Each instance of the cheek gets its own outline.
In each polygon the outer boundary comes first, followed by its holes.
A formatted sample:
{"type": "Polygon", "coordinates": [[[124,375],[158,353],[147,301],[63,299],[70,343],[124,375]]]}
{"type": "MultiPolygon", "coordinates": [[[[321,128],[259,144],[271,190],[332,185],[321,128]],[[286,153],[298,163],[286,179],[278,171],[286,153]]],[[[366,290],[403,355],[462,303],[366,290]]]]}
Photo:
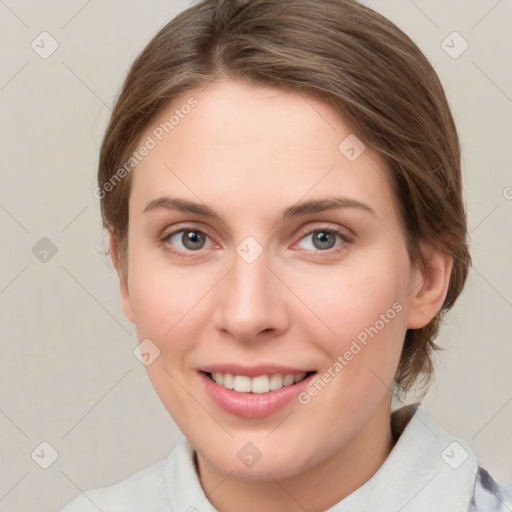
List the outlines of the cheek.
{"type": "Polygon", "coordinates": [[[204,299],[212,289],[219,278],[210,269],[187,266],[180,268],[170,266],[163,258],[158,261],[149,261],[141,250],[139,254],[133,251],[129,277],[130,300],[139,339],[148,338],[158,345],[161,351],[179,351],[187,338],[187,329],[193,329],[195,325],[201,325],[199,316],[203,310],[204,299]]]}
{"type": "MultiPolygon", "coordinates": [[[[314,283],[309,283],[309,288],[314,297],[315,311],[329,329],[321,338],[322,349],[328,357],[326,370],[337,376],[334,388],[349,386],[352,391],[351,396],[367,396],[377,390],[385,391],[386,387],[391,385],[401,353],[406,327],[409,264],[407,255],[404,251],[390,250],[387,257],[381,252],[378,257],[372,256],[351,268],[346,268],[314,283]],[[324,287],[319,287],[319,283],[324,283],[324,287]],[[379,380],[386,384],[378,384],[379,380]]],[[[349,398],[342,393],[336,399],[345,403],[349,398]]]]}
{"type": "Polygon", "coordinates": [[[405,309],[403,302],[405,296],[404,291],[406,287],[401,273],[389,267],[385,273],[363,268],[354,269],[337,274],[333,273],[324,287],[319,289],[319,280],[314,287],[313,282],[309,288],[309,296],[314,298],[315,310],[334,336],[340,341],[354,338],[375,324],[381,331],[384,324],[387,329],[393,323],[403,325],[402,317],[399,313],[405,309]]]}

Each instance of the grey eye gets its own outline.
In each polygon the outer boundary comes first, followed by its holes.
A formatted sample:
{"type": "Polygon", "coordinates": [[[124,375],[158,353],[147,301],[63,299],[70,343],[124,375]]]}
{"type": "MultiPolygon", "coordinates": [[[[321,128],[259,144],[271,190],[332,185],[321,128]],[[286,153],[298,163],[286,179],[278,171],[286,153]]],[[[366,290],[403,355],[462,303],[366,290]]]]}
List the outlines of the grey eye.
{"type": "Polygon", "coordinates": [[[341,234],[336,232],[337,231],[322,229],[317,229],[312,231],[301,239],[304,241],[309,239],[310,241],[308,245],[301,248],[312,250],[316,250],[323,251],[328,250],[334,247],[336,243],[337,238],[343,242],[344,238],[341,234]]]}
{"type": "Polygon", "coordinates": [[[208,237],[203,233],[197,230],[180,230],[175,233],[169,237],[171,244],[176,247],[180,250],[196,251],[204,248],[206,241],[208,237]],[[181,247],[178,245],[181,244],[181,247]]]}

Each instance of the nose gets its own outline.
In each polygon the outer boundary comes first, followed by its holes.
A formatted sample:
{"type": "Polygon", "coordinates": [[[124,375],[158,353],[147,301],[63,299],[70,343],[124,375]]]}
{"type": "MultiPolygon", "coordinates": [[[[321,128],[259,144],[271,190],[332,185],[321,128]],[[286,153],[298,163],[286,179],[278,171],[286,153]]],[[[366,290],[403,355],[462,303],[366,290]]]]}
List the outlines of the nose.
{"type": "Polygon", "coordinates": [[[284,332],[289,324],[289,309],[287,305],[290,298],[286,292],[286,288],[273,270],[269,266],[269,256],[264,250],[256,260],[251,262],[247,261],[237,253],[234,254],[232,267],[216,291],[214,321],[216,328],[229,334],[238,341],[245,343],[257,342],[274,337],[284,332]]]}

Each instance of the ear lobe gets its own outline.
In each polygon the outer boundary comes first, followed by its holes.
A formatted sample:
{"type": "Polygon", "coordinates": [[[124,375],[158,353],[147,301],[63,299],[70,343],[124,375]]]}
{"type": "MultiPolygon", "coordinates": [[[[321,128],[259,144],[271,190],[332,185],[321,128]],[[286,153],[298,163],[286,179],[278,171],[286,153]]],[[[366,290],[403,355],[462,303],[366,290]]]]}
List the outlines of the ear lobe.
{"type": "Polygon", "coordinates": [[[125,315],[130,322],[134,323],[128,284],[127,265],[121,263],[121,256],[119,252],[119,243],[116,235],[110,228],[109,233],[109,245],[111,258],[119,279],[121,297],[125,315]]]}
{"type": "Polygon", "coordinates": [[[453,266],[453,260],[451,256],[447,255],[436,249],[431,248],[424,252],[425,256],[425,270],[416,269],[417,277],[411,281],[416,283],[411,291],[412,298],[410,304],[407,320],[407,328],[414,329],[418,329],[423,327],[428,324],[441,309],[447,294],[451,273],[453,266]]]}

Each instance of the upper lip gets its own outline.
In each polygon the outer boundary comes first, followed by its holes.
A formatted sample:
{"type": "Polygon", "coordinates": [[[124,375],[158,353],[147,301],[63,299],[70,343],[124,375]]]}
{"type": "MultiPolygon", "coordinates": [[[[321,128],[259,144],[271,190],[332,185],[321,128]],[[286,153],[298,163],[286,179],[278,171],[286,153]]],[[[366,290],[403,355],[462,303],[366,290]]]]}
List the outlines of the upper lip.
{"type": "Polygon", "coordinates": [[[208,373],[220,373],[253,377],[264,375],[271,375],[278,374],[285,375],[307,373],[315,370],[307,369],[302,369],[294,367],[269,364],[263,364],[248,366],[226,363],[224,364],[218,364],[210,365],[199,368],[199,370],[208,373]]]}

